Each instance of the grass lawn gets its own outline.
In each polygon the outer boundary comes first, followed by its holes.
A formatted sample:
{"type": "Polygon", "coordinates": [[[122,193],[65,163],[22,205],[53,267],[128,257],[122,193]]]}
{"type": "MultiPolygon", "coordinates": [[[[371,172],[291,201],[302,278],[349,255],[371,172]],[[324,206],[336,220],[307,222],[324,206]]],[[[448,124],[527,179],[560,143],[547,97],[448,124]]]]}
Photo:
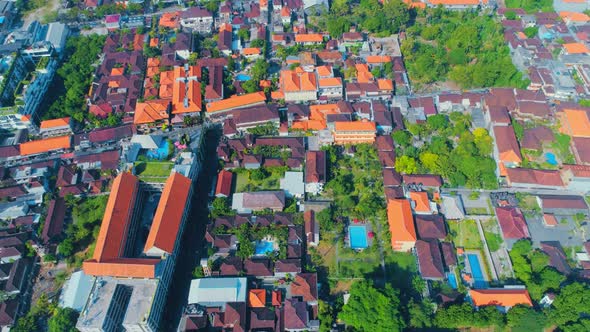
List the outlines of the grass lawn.
{"type": "Polygon", "coordinates": [[[141,161],[143,162],[136,162],[134,166],[136,175],[143,181],[150,182],[165,182],[167,178],[168,178],[173,167],[173,163],[169,162],[157,162],[153,161],[147,162],[141,161]]]}
{"type": "Polygon", "coordinates": [[[489,213],[488,209],[487,208],[479,207],[475,207],[473,208],[466,208],[466,213],[469,215],[488,215],[489,213]]]}
{"type": "Polygon", "coordinates": [[[448,223],[453,241],[457,247],[463,247],[466,249],[482,249],[483,245],[478,231],[477,225],[475,220],[467,219],[466,220],[456,221],[448,221],[448,223]]]}
{"type": "Polygon", "coordinates": [[[501,231],[495,218],[490,218],[487,220],[481,221],[482,227],[484,231],[484,235],[489,248],[491,252],[499,250],[504,241],[500,233],[501,231]]]}
{"type": "Polygon", "coordinates": [[[277,168],[267,168],[268,176],[261,180],[253,180],[248,171],[236,172],[237,177],[236,182],[235,192],[257,191],[264,190],[276,190],[280,189],[280,180],[284,175],[284,171],[277,168]]]}

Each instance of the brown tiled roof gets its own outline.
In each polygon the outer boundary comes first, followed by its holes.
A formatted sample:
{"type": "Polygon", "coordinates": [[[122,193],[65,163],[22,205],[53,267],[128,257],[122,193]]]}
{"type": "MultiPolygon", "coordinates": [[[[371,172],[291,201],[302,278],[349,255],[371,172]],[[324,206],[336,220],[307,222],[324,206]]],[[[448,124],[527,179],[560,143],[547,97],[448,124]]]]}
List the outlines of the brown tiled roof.
{"type": "Polygon", "coordinates": [[[57,236],[61,234],[63,230],[64,220],[66,210],[65,201],[63,198],[57,198],[49,202],[47,213],[45,220],[41,237],[44,243],[48,243],[52,239],[57,236]]]}
{"type": "Polygon", "coordinates": [[[509,124],[511,123],[511,119],[508,110],[505,106],[497,106],[491,105],[493,106],[489,106],[488,110],[490,118],[492,123],[503,124],[509,124]]]}
{"type": "Polygon", "coordinates": [[[18,309],[19,305],[19,299],[10,299],[0,303],[0,326],[10,326],[14,324],[18,309]]]}
{"type": "Polygon", "coordinates": [[[237,257],[230,257],[225,259],[222,263],[220,267],[220,275],[225,276],[239,275],[239,274],[243,272],[244,269],[243,264],[241,259],[237,257]]]}
{"type": "Polygon", "coordinates": [[[306,183],[324,183],[326,180],[326,156],[325,151],[308,151],[306,154],[305,180],[306,183]]]}
{"type": "Polygon", "coordinates": [[[404,184],[421,184],[428,187],[439,187],[443,185],[442,178],[438,175],[423,174],[421,175],[404,175],[402,176],[404,184]]]}
{"type": "Polygon", "coordinates": [[[158,249],[169,254],[173,253],[181,226],[184,213],[187,205],[192,183],[190,179],[176,172],[172,173],[165,183],[160,200],[153,219],[144,249],[144,253],[148,253],[151,249],[158,249]]]}
{"type": "Polygon", "coordinates": [[[246,327],[246,313],[247,309],[246,307],[246,303],[242,302],[227,302],[226,305],[226,309],[224,314],[224,318],[225,326],[229,328],[231,327],[233,332],[240,332],[245,331],[246,327]]]}
{"type": "Polygon", "coordinates": [[[579,196],[563,195],[538,195],[543,209],[580,209],[584,210],[589,209],[583,197],[579,196]]]}
{"type": "Polygon", "coordinates": [[[261,191],[259,192],[251,192],[243,193],[243,200],[242,207],[250,209],[262,209],[267,208],[281,210],[285,207],[285,195],[284,191],[261,191]]]}
{"type": "Polygon", "coordinates": [[[535,102],[523,101],[518,103],[519,107],[519,113],[531,115],[543,118],[547,117],[551,115],[551,110],[548,104],[544,102],[543,103],[535,102]]]}
{"type": "Polygon", "coordinates": [[[246,275],[259,277],[272,276],[273,274],[272,261],[269,259],[248,259],[244,261],[244,271],[246,275]]]}
{"type": "Polygon", "coordinates": [[[506,162],[511,162],[520,163],[522,160],[522,158],[519,147],[514,130],[511,126],[494,126],[493,129],[496,144],[499,154],[499,160],[506,162]]]}
{"type": "Polygon", "coordinates": [[[391,168],[385,168],[382,170],[383,178],[383,182],[384,186],[388,187],[389,186],[398,186],[402,185],[402,177],[395,169],[391,168]]]}
{"type": "Polygon", "coordinates": [[[381,135],[383,136],[379,136],[376,138],[376,142],[377,150],[380,151],[394,151],[395,149],[393,138],[389,135],[381,135]]]}
{"type": "Polygon", "coordinates": [[[307,306],[305,302],[300,301],[296,299],[289,299],[285,301],[284,308],[284,326],[286,330],[303,330],[307,329],[307,323],[309,319],[309,314],[307,310],[307,306]]]}
{"type": "Polygon", "coordinates": [[[523,138],[521,142],[521,147],[528,149],[538,150],[542,149],[542,145],[545,143],[552,142],[555,137],[553,133],[549,128],[543,126],[539,126],[534,128],[529,129],[525,129],[523,138]]]}
{"type": "Polygon", "coordinates": [[[575,152],[576,161],[581,164],[590,164],[590,138],[582,137],[574,137],[572,140],[572,147],[574,148],[575,152]]]}
{"type": "Polygon", "coordinates": [[[315,273],[301,273],[296,276],[294,281],[290,284],[292,296],[302,297],[304,301],[316,301],[318,297],[317,276],[315,273]]]}
{"type": "Polygon", "coordinates": [[[395,167],[395,160],[396,156],[395,151],[379,151],[378,153],[378,157],[382,167],[387,168],[391,168],[395,167]]]}
{"type": "Polygon", "coordinates": [[[445,224],[443,219],[441,215],[435,214],[437,215],[416,215],[415,218],[417,232],[420,239],[444,239],[447,234],[445,224]]]}
{"type": "Polygon", "coordinates": [[[496,215],[502,232],[505,239],[515,239],[530,238],[530,234],[526,223],[523,215],[519,208],[512,207],[496,207],[496,215]]]}
{"type": "Polygon", "coordinates": [[[426,279],[440,279],[444,278],[444,270],[441,253],[438,244],[438,240],[428,240],[430,241],[417,240],[415,246],[419,264],[418,265],[421,276],[426,279]]]}
{"type": "Polygon", "coordinates": [[[399,198],[403,198],[404,196],[404,192],[402,187],[400,186],[395,186],[393,187],[386,187],[384,188],[385,196],[387,200],[399,198]]]}
{"type": "Polygon", "coordinates": [[[452,242],[441,242],[441,247],[445,264],[447,267],[457,265],[457,260],[455,248],[452,242]]]}
{"type": "Polygon", "coordinates": [[[275,272],[278,273],[301,273],[302,270],[301,265],[301,259],[283,259],[281,260],[277,260],[275,264],[275,272]]]}
{"type": "Polygon", "coordinates": [[[21,196],[22,196],[28,193],[27,192],[23,185],[15,185],[17,186],[12,186],[8,187],[0,188],[0,199],[14,199],[21,196]]]}
{"type": "Polygon", "coordinates": [[[275,320],[276,316],[275,311],[268,308],[250,308],[250,329],[257,330],[257,329],[270,330],[274,330],[275,324],[275,320]]]}
{"type": "Polygon", "coordinates": [[[559,241],[541,241],[541,249],[550,257],[549,265],[553,267],[561,273],[567,275],[571,273],[571,269],[567,261],[567,257],[559,241]]]}
{"type": "Polygon", "coordinates": [[[563,187],[564,185],[560,175],[559,171],[547,170],[541,170],[521,168],[506,168],[508,183],[517,183],[546,186],[563,187]]]}

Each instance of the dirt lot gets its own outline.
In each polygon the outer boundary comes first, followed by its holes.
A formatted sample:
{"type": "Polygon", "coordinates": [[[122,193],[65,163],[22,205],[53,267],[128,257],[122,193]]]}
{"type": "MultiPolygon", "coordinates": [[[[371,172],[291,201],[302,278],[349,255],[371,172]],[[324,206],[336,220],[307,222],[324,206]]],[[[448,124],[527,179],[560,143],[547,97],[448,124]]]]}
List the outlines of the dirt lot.
{"type": "Polygon", "coordinates": [[[56,265],[54,264],[43,264],[40,269],[39,273],[33,286],[32,301],[31,303],[35,303],[42,294],[47,294],[50,299],[56,296],[64,281],[67,274],[67,267],[65,263],[62,262],[56,265]]]}

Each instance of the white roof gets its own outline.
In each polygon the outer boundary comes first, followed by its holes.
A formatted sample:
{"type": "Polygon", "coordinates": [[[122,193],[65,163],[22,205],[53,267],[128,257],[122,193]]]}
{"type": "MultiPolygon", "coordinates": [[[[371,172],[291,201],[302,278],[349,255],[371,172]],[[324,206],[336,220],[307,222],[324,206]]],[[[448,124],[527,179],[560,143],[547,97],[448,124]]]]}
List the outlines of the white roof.
{"type": "Polygon", "coordinates": [[[142,149],[157,149],[163,137],[159,136],[149,135],[133,135],[132,140],[131,138],[131,143],[136,143],[140,145],[142,149]]]}
{"type": "Polygon", "coordinates": [[[191,282],[188,299],[188,304],[198,303],[204,306],[221,306],[228,302],[246,302],[247,278],[201,278],[199,279],[193,279],[191,282]]]}
{"type": "Polygon", "coordinates": [[[280,180],[280,188],[293,195],[303,195],[305,186],[303,178],[303,172],[295,172],[290,171],[286,172],[284,178],[280,180]]]}
{"type": "Polygon", "coordinates": [[[64,285],[59,300],[59,306],[71,308],[79,312],[83,309],[90,294],[94,281],[94,277],[83,273],[83,271],[73,272],[70,278],[64,285]]]}

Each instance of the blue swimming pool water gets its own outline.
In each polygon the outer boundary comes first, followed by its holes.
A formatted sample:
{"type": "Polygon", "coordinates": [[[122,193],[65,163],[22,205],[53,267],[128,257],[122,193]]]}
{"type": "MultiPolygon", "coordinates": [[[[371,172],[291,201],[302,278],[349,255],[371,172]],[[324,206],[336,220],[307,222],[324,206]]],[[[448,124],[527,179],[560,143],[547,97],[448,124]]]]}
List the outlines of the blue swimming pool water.
{"type": "Polygon", "coordinates": [[[550,152],[546,152],[548,153],[545,153],[545,158],[547,162],[548,163],[555,166],[556,165],[558,164],[555,154],[550,152]]]}
{"type": "Polygon", "coordinates": [[[270,241],[260,241],[256,243],[255,248],[255,255],[266,255],[273,252],[274,250],[274,242],[270,241]]]}
{"type": "Polygon", "coordinates": [[[458,284],[457,282],[455,273],[448,273],[447,276],[449,285],[454,289],[456,289],[458,288],[458,284]]]}
{"type": "Polygon", "coordinates": [[[473,284],[474,288],[486,288],[487,286],[487,281],[485,280],[478,256],[479,255],[473,254],[467,254],[467,256],[473,279],[473,284]]]}
{"type": "Polygon", "coordinates": [[[353,249],[363,249],[368,247],[368,238],[367,233],[366,226],[350,226],[348,227],[350,246],[353,249]]]}
{"type": "Polygon", "coordinates": [[[248,75],[244,74],[239,74],[235,76],[235,79],[239,81],[247,81],[251,79],[252,78],[248,75]]]}
{"type": "Polygon", "coordinates": [[[163,160],[167,158],[168,154],[168,152],[169,144],[167,140],[163,140],[158,149],[148,151],[146,156],[150,159],[155,160],[163,160]]]}

